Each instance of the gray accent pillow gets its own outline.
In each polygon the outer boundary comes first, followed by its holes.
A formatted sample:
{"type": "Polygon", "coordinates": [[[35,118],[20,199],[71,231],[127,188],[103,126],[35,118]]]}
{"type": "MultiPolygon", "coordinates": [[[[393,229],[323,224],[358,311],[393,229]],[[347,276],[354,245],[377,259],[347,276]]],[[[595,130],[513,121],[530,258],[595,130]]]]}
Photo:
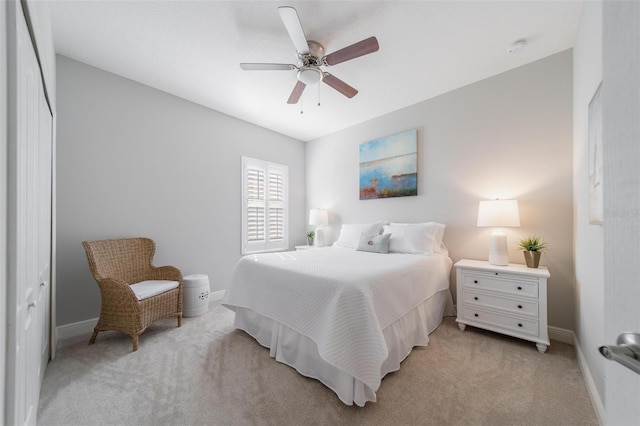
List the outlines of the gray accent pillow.
{"type": "Polygon", "coordinates": [[[386,254],[389,253],[389,245],[391,234],[387,234],[377,235],[379,234],[370,235],[362,233],[359,240],[356,250],[386,254]]]}

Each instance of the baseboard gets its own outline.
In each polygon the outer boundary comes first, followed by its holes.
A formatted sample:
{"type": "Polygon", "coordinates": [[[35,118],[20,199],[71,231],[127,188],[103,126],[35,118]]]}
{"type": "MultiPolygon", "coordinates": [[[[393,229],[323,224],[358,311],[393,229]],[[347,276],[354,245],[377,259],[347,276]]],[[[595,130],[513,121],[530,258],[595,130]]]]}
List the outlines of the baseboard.
{"type": "Polygon", "coordinates": [[[86,320],[74,323],[64,325],[56,327],[57,339],[58,341],[69,338],[79,336],[86,334],[91,334],[98,321],[98,318],[94,318],[92,319],[86,320]]]}
{"type": "MultiPolygon", "coordinates": [[[[91,319],[56,327],[57,338],[58,342],[60,340],[92,333],[94,328],[98,321],[98,318],[91,319]]],[[[220,290],[209,293],[209,303],[218,303],[224,298],[225,290],[220,290]]]]}
{"type": "Polygon", "coordinates": [[[573,345],[575,337],[574,332],[571,330],[561,328],[552,326],[548,327],[549,338],[552,340],[556,340],[565,343],[573,345]]]}
{"type": "Polygon", "coordinates": [[[605,413],[605,409],[602,403],[602,400],[599,394],[580,344],[574,333],[574,341],[573,343],[576,350],[578,363],[593,406],[599,421],[599,425],[604,425],[605,413]]]}
{"type": "Polygon", "coordinates": [[[209,293],[209,303],[214,303],[219,302],[223,299],[225,294],[225,290],[220,290],[218,291],[214,291],[209,293]]]}

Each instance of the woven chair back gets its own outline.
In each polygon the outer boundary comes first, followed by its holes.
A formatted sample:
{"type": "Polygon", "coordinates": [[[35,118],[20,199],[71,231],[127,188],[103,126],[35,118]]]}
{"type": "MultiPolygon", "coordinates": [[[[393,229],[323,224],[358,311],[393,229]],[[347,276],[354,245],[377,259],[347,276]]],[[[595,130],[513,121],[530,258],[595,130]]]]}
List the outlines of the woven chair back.
{"type": "Polygon", "coordinates": [[[82,243],[85,249],[92,274],[97,281],[106,278],[123,280],[128,283],[135,283],[147,279],[153,264],[153,258],[155,251],[155,244],[153,240],[146,238],[126,238],[122,239],[114,239],[87,241],[82,243]]]}

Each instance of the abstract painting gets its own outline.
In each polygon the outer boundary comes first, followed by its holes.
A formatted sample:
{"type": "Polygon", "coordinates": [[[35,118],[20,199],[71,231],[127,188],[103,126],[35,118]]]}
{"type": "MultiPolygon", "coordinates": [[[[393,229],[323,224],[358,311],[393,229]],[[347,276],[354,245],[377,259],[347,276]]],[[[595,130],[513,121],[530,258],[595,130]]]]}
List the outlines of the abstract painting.
{"type": "Polygon", "coordinates": [[[359,180],[360,200],[408,196],[417,196],[417,129],[412,129],[404,132],[363,143],[359,147],[359,167],[360,171],[359,180]]]}

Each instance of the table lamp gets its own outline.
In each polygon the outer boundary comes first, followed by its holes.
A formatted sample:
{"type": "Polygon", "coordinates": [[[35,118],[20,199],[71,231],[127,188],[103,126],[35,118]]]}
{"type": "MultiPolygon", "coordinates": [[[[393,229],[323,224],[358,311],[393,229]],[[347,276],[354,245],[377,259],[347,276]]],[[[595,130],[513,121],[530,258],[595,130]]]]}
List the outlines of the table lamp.
{"type": "MultiPolygon", "coordinates": [[[[480,201],[479,206],[477,222],[477,227],[520,227],[520,222],[518,204],[517,200],[493,200],[491,201],[480,201]]],[[[506,234],[500,229],[496,229],[491,235],[489,257],[489,264],[500,266],[505,266],[509,264],[507,238],[506,234]]]]}
{"type": "Polygon", "coordinates": [[[321,227],[328,225],[328,214],[326,210],[318,209],[311,209],[309,217],[309,225],[316,225],[315,233],[314,246],[318,247],[322,247],[326,244],[325,240],[324,231],[321,227]]]}

